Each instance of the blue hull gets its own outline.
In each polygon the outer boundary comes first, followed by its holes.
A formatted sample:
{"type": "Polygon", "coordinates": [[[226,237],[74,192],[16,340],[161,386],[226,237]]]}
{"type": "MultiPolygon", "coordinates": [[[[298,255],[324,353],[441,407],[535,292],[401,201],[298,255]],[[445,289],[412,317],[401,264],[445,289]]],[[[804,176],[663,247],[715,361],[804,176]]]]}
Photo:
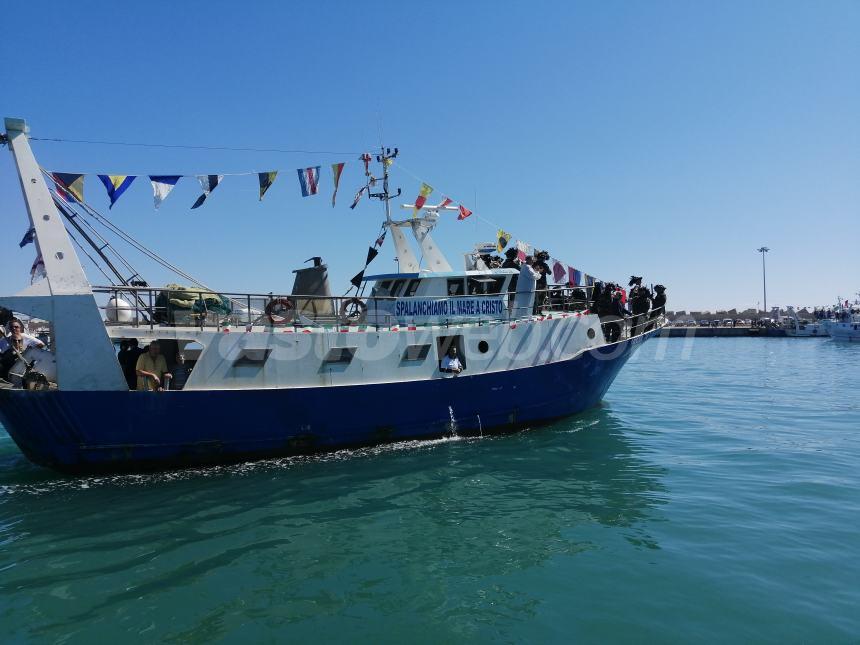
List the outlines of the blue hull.
{"type": "Polygon", "coordinates": [[[181,392],[92,392],[0,390],[0,420],[25,455],[34,463],[65,472],[119,471],[210,464],[321,451],[411,439],[440,437],[450,433],[452,411],[460,434],[509,430],[573,414],[597,405],[632,352],[647,335],[591,351],[569,361],[504,372],[470,375],[428,381],[295,389],[185,391],[181,392]]]}

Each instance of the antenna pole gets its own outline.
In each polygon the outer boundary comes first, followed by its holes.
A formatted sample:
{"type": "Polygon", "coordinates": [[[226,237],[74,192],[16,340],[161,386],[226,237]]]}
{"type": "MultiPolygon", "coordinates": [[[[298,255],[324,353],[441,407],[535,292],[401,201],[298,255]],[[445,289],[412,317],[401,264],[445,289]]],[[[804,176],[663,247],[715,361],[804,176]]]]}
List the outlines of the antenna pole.
{"type": "Polygon", "coordinates": [[[391,216],[390,201],[402,195],[399,187],[395,195],[391,195],[389,189],[389,175],[388,168],[399,153],[399,148],[390,149],[392,148],[380,147],[380,153],[376,157],[376,161],[382,165],[383,175],[383,191],[379,193],[370,193],[368,197],[378,199],[383,202],[385,210],[386,222],[391,222],[391,216]]]}

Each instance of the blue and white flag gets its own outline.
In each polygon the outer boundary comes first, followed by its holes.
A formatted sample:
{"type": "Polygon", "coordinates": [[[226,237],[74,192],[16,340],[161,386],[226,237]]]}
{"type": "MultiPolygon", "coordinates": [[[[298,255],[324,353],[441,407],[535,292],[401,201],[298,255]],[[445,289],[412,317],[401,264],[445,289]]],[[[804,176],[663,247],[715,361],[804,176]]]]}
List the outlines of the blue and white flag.
{"type": "Polygon", "coordinates": [[[318,166],[297,170],[301,186],[302,196],[305,197],[316,194],[318,193],[318,189],[320,166],[318,166]]]}
{"type": "Polygon", "coordinates": [[[30,227],[22,239],[19,243],[19,247],[22,248],[28,244],[33,242],[35,239],[35,227],[30,227]]]}
{"type": "Polygon", "coordinates": [[[104,185],[107,191],[110,200],[110,204],[109,208],[111,208],[117,200],[125,191],[129,187],[136,177],[135,176],[115,175],[97,175],[104,185]]]}
{"type": "Polygon", "coordinates": [[[161,204],[175,186],[181,177],[182,176],[149,176],[154,192],[154,205],[157,210],[161,204]]]}
{"type": "Polygon", "coordinates": [[[198,176],[203,192],[203,193],[197,200],[191,208],[195,209],[202,205],[210,194],[219,184],[225,175],[204,175],[198,176]]]}

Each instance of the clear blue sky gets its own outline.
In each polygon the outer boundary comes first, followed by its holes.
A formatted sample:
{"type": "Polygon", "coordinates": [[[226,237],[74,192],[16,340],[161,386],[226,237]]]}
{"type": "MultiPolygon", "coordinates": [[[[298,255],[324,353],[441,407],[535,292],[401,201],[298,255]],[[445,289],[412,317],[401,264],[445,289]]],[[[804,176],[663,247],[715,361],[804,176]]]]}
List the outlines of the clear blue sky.
{"type": "MultiPolygon", "coordinates": [[[[156,213],[148,180],[140,178],[113,209],[111,218],[191,273],[222,290],[287,291],[292,285],[291,270],[317,254],[330,264],[334,290],[343,292],[377,234],[382,215],[378,203],[347,208],[362,178],[356,153],[380,144],[401,148],[401,165],[505,230],[600,278],[621,280],[634,273],[669,286],[670,308],[694,309],[755,306],[761,299],[760,245],[768,245],[768,304],[829,304],[860,289],[860,2],[439,2],[315,3],[268,2],[24,3],[8,16],[0,47],[5,74],[0,113],[28,119],[35,137],[344,151],[351,154],[311,155],[191,151],[33,142],[41,165],[57,171],[143,175],[283,170],[261,204],[254,177],[228,177],[200,210],[189,210],[200,190],[186,178],[156,213]],[[318,197],[301,198],[295,168],[323,165],[322,191],[318,197]],[[337,208],[330,208],[330,162],[347,161],[337,208]]],[[[0,154],[0,210],[3,218],[0,293],[13,293],[26,286],[35,247],[17,248],[27,220],[10,156],[0,154]]],[[[474,218],[461,223],[448,219],[436,236],[454,263],[476,242],[495,238],[495,228],[474,218]]],[[[86,184],[87,200],[106,212],[108,200],[94,175],[86,184]]],[[[421,184],[399,171],[393,181],[411,201],[421,184]]],[[[388,241],[372,270],[393,270],[393,249],[388,241]]],[[[154,285],[169,277],[131,256],[154,285]]]]}

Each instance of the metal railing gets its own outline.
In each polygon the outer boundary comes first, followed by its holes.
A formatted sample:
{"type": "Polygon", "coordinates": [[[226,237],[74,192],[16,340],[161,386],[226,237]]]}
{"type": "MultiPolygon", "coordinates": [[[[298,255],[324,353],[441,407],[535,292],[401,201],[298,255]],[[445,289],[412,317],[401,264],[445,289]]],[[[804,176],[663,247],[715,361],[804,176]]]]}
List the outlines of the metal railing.
{"type": "MultiPolygon", "coordinates": [[[[534,308],[526,313],[514,305],[516,292],[457,294],[446,296],[414,296],[408,297],[380,296],[358,297],[212,292],[203,289],[185,288],[180,289],[120,286],[96,286],[92,291],[106,301],[98,306],[105,312],[106,324],[139,327],[192,327],[204,329],[244,326],[266,326],[302,328],[361,325],[382,329],[398,326],[449,325],[525,320],[537,315],[550,315],[558,313],[596,313],[595,304],[588,296],[593,287],[554,287],[536,291],[534,308]],[[420,322],[409,316],[396,315],[394,303],[427,302],[442,304],[461,299],[502,300],[503,308],[494,315],[470,314],[432,315],[432,321],[420,322]]],[[[602,316],[601,320],[606,340],[628,338],[647,332],[656,324],[650,314],[622,317],[602,316]]]]}

